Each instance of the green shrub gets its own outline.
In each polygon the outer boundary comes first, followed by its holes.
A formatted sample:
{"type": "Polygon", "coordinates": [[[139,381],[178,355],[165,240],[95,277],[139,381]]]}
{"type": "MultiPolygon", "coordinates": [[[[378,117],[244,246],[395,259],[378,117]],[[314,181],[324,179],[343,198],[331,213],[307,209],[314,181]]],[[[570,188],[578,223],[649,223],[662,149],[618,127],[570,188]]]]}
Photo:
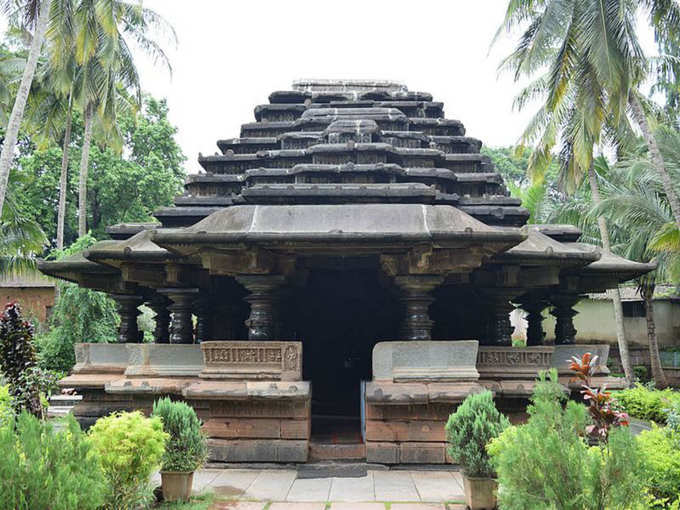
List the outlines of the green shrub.
{"type": "Polygon", "coordinates": [[[8,384],[0,387],[0,427],[6,426],[14,415],[8,384]]]}
{"type": "Polygon", "coordinates": [[[100,457],[103,469],[109,484],[105,508],[113,510],[131,509],[146,504],[152,497],[149,481],[152,474],[159,467],[168,435],[164,432],[160,418],[146,418],[141,412],[117,413],[101,418],[91,427],[89,434],[100,457]]]}
{"type": "Polygon", "coordinates": [[[636,439],[643,461],[643,469],[641,475],[645,482],[647,489],[654,497],[671,501],[680,500],[680,434],[669,428],[661,428],[655,425],[651,430],[640,433],[636,439]]]}
{"type": "Polygon", "coordinates": [[[509,420],[496,409],[491,391],[485,391],[481,393],[469,395],[457,409],[455,413],[451,414],[446,425],[447,439],[449,443],[448,452],[463,468],[467,476],[474,477],[493,477],[495,473],[490,463],[486,448],[489,441],[499,436],[501,432],[509,426],[509,420]]]}
{"type": "Polygon", "coordinates": [[[10,417],[10,426],[0,428],[0,454],[2,458],[0,465],[0,508],[20,510],[94,510],[104,503],[105,481],[99,460],[90,442],[72,416],[65,418],[65,427],[57,432],[50,423],[43,422],[24,411],[14,422],[14,417],[10,417]]]}
{"type": "Polygon", "coordinates": [[[170,435],[162,460],[162,471],[193,472],[204,464],[207,457],[206,439],[201,429],[201,423],[192,407],[183,402],[174,402],[167,398],[163,398],[154,403],[152,415],[159,417],[162,421],[164,431],[170,435]]]}
{"type": "Polygon", "coordinates": [[[505,510],[623,510],[640,508],[644,496],[638,476],[639,460],[634,440],[627,427],[615,427],[610,431],[607,442],[591,448],[585,439],[587,426],[590,422],[588,412],[584,405],[571,401],[564,403],[566,396],[557,381],[557,374],[552,370],[549,380],[543,375],[537,384],[531,404],[528,408],[529,418],[526,424],[510,427],[489,444],[488,450],[502,488],[499,492],[499,507],[505,510]]]}
{"type": "Polygon", "coordinates": [[[674,403],[680,403],[680,392],[669,389],[661,390],[653,389],[637,383],[633,388],[614,392],[613,393],[618,402],[630,416],[640,419],[654,421],[662,424],[666,422],[667,414],[666,410],[674,405],[674,403]]]}

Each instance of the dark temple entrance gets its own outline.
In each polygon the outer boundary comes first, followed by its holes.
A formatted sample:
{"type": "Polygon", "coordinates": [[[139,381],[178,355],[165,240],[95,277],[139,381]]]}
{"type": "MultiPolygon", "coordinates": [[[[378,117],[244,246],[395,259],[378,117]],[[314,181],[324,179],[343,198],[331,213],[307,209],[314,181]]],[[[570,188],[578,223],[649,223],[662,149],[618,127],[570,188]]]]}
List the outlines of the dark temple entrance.
{"type": "Polygon", "coordinates": [[[303,341],[303,379],[312,382],[312,440],[323,443],[361,443],[361,420],[360,389],[361,381],[371,380],[371,360],[373,347],[378,340],[398,338],[399,307],[396,300],[385,283],[380,280],[377,266],[366,260],[357,265],[356,261],[335,260],[310,270],[304,284],[294,290],[285,307],[293,335],[303,341]]]}

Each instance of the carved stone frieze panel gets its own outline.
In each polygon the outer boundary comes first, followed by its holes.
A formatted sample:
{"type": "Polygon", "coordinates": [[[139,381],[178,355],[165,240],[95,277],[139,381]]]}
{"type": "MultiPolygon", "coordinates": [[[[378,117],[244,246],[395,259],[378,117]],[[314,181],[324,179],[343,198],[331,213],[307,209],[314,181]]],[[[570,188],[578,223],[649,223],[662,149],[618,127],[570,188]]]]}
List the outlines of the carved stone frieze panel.
{"type": "Polygon", "coordinates": [[[551,367],[554,348],[550,346],[524,347],[492,346],[480,346],[477,355],[477,369],[481,378],[535,378],[540,370],[547,370],[551,367]]]}
{"type": "Polygon", "coordinates": [[[295,381],[301,380],[302,372],[302,343],[290,341],[210,341],[201,343],[205,367],[199,377],[211,379],[270,380],[295,381]]]}

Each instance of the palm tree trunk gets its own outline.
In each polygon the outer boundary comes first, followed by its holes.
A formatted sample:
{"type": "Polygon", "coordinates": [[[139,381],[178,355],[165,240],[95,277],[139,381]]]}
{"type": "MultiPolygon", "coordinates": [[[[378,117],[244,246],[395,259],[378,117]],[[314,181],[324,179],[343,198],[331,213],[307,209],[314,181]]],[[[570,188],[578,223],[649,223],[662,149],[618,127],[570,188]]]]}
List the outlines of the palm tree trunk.
{"type": "MultiPolygon", "coordinates": [[[[632,385],[634,375],[632,369],[627,341],[625,337],[625,331],[623,321],[623,315],[620,290],[617,284],[616,288],[608,290],[608,294],[613,303],[618,347],[622,365],[628,386],[632,385]]],[[[588,169],[588,175],[593,201],[595,205],[599,205],[601,201],[597,179],[595,172],[593,162],[588,169]]],[[[599,215],[597,220],[602,242],[602,245],[605,252],[611,252],[610,240],[606,221],[604,217],[599,215]]]]}
{"type": "Polygon", "coordinates": [[[3,208],[6,193],[9,174],[12,164],[20,127],[24,115],[24,111],[39,58],[49,19],[51,0],[42,0],[41,5],[27,60],[7,127],[0,157],[0,213],[3,208]]]}
{"type": "Polygon", "coordinates": [[[63,249],[66,200],[68,181],[69,150],[71,141],[72,119],[72,96],[70,93],[69,98],[69,105],[66,122],[65,130],[62,153],[62,157],[60,179],[60,186],[58,210],[57,225],[57,233],[56,246],[59,250],[63,249]]]}
{"type": "Polygon", "coordinates": [[[670,207],[678,229],[680,229],[680,202],[673,186],[671,178],[666,168],[663,156],[660,151],[654,135],[650,127],[645,114],[637,96],[633,90],[629,96],[629,101],[634,118],[641,130],[647,145],[653,167],[661,179],[670,207]]]}
{"type": "Polygon", "coordinates": [[[91,105],[88,105],[85,110],[84,133],[80,167],[78,212],[79,216],[79,221],[78,234],[80,238],[87,234],[87,186],[89,159],[89,155],[92,136],[92,125],[93,109],[91,105]]]}
{"type": "Polygon", "coordinates": [[[667,380],[661,364],[658,342],[656,335],[656,331],[653,307],[653,302],[654,284],[641,286],[641,294],[645,301],[646,318],[650,357],[651,370],[653,379],[657,388],[663,389],[668,386],[667,380]]]}

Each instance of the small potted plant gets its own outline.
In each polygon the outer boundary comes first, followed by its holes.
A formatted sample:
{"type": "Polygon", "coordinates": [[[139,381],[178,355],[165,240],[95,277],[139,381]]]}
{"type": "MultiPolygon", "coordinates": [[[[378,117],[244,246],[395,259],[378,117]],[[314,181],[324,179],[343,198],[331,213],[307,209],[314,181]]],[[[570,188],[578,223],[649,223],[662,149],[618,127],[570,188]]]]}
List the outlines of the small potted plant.
{"type": "Polygon", "coordinates": [[[152,415],[160,417],[163,423],[163,428],[170,436],[162,459],[161,476],[163,497],[165,501],[188,501],[191,495],[194,471],[203,466],[207,457],[207,448],[205,436],[201,429],[201,423],[192,407],[182,402],[174,402],[167,398],[162,398],[154,403],[152,415]]]}
{"type": "Polygon", "coordinates": [[[477,394],[469,395],[465,400],[449,418],[446,426],[447,438],[449,444],[448,451],[451,457],[460,464],[463,470],[464,487],[467,506],[471,510],[490,510],[496,507],[497,483],[494,470],[490,462],[486,447],[491,440],[499,436],[502,431],[510,425],[508,419],[496,409],[491,391],[485,391],[477,394]]]}

